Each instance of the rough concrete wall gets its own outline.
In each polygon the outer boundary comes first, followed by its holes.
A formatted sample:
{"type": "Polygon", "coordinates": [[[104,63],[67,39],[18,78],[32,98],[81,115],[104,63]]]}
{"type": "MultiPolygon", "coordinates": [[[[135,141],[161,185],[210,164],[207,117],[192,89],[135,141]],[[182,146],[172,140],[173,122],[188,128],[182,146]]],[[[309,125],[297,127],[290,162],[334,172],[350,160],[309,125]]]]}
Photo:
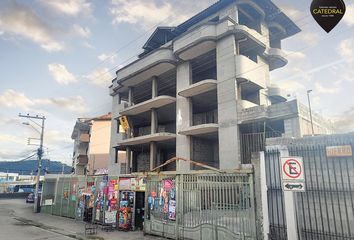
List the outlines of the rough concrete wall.
{"type": "Polygon", "coordinates": [[[136,162],[137,166],[137,172],[140,172],[149,171],[150,167],[150,156],[148,152],[144,152],[137,154],[136,162]]]}
{"type": "MultiPolygon", "coordinates": [[[[218,162],[218,158],[215,158],[215,155],[218,155],[218,149],[217,145],[218,145],[217,141],[206,140],[195,137],[193,139],[192,137],[193,156],[192,160],[209,165],[210,166],[216,167],[219,165],[218,162]]],[[[204,168],[193,166],[193,169],[204,169],[204,168]]]]}
{"type": "Polygon", "coordinates": [[[294,117],[296,118],[285,119],[284,122],[284,128],[285,132],[284,136],[287,137],[301,137],[301,131],[300,126],[299,117],[294,117]]]}
{"type": "Polygon", "coordinates": [[[201,113],[193,114],[193,126],[207,123],[217,123],[218,121],[217,112],[216,108],[215,110],[201,113]]]}
{"type": "MultiPolygon", "coordinates": [[[[160,160],[160,164],[164,163],[165,161],[170,159],[171,158],[176,156],[176,153],[174,149],[161,149],[160,152],[161,159],[160,160]]],[[[175,171],[176,169],[176,163],[174,162],[167,165],[162,169],[165,171],[175,171]]]]}

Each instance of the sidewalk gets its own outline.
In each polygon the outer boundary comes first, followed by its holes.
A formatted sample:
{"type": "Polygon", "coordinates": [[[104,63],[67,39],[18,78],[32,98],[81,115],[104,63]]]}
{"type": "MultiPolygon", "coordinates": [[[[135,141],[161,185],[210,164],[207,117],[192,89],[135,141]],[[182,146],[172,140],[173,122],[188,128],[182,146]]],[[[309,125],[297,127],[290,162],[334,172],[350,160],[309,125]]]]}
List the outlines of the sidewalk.
{"type": "MultiPolygon", "coordinates": [[[[31,225],[50,231],[69,237],[76,239],[81,239],[83,240],[88,239],[111,240],[116,240],[120,239],[129,240],[138,240],[142,239],[146,240],[153,239],[164,239],[164,238],[153,236],[148,235],[144,236],[142,231],[135,231],[125,232],[121,231],[105,232],[98,228],[97,235],[84,236],[85,223],[81,221],[77,221],[73,219],[63,217],[55,216],[43,213],[33,213],[33,204],[25,205],[22,200],[16,209],[13,209],[13,217],[18,220],[26,224],[31,225]]],[[[12,199],[11,201],[17,201],[12,199]]]]}

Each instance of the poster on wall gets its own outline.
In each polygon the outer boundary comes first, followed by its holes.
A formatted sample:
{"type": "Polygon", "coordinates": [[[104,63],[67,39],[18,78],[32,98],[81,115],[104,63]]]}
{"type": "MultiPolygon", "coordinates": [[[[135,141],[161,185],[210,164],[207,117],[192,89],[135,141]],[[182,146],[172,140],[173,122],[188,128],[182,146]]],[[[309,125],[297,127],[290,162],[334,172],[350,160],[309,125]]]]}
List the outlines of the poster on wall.
{"type": "Polygon", "coordinates": [[[130,190],[131,188],[131,178],[120,178],[119,183],[119,190],[130,190]]]}
{"type": "Polygon", "coordinates": [[[131,178],[131,190],[136,191],[145,191],[146,185],[146,179],[141,177],[142,178],[131,178]]]}
{"type": "Polygon", "coordinates": [[[169,219],[172,220],[176,220],[176,201],[174,200],[170,200],[169,205],[169,219]]]}
{"type": "Polygon", "coordinates": [[[107,224],[115,224],[116,222],[116,217],[117,211],[105,211],[105,218],[104,222],[107,224]]]}
{"type": "Polygon", "coordinates": [[[98,209],[96,209],[96,213],[95,218],[96,221],[100,221],[100,210],[98,209]]]}

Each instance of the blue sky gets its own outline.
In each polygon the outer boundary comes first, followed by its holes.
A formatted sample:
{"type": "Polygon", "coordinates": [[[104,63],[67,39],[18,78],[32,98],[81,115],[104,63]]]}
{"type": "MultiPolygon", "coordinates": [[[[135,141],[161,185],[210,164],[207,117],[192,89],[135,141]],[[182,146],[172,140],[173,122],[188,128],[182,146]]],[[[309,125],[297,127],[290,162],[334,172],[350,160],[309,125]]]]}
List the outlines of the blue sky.
{"type": "MultiPolygon", "coordinates": [[[[0,160],[18,160],[28,156],[36,147],[27,145],[27,138],[39,135],[31,127],[21,124],[24,120],[17,117],[18,113],[42,114],[47,117],[46,123],[45,146],[49,149],[46,153],[49,158],[70,164],[73,145],[70,136],[76,118],[97,116],[109,112],[111,108],[111,100],[107,88],[117,69],[132,61],[141,51],[141,47],[156,26],[172,26],[180,23],[214,2],[213,0],[190,1],[184,0],[110,0],[105,1],[73,0],[48,0],[17,1],[1,0],[0,8],[0,160]]],[[[354,100],[352,96],[354,89],[354,0],[346,1],[347,11],[341,22],[328,34],[318,26],[310,14],[309,8],[311,1],[305,0],[276,0],[275,2],[303,30],[299,34],[283,41],[282,46],[288,55],[289,61],[288,65],[271,73],[272,82],[287,88],[288,92],[306,103],[306,89],[313,89],[312,100],[314,109],[333,119],[342,131],[354,131],[354,100]]]]}

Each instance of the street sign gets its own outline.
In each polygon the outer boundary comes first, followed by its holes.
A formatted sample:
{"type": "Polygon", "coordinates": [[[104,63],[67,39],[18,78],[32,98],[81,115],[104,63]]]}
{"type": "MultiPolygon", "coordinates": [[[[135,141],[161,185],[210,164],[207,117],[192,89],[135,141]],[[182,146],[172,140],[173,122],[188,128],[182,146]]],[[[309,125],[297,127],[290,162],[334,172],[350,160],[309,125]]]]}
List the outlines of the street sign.
{"type": "Polygon", "coordinates": [[[302,157],[282,157],[281,160],[281,164],[282,170],[281,168],[282,174],[282,179],[285,180],[300,181],[304,181],[304,173],[302,157]]]}
{"type": "Polygon", "coordinates": [[[128,120],[126,116],[121,116],[119,119],[121,125],[125,132],[126,131],[127,131],[128,128],[129,130],[130,126],[128,120]]]}
{"type": "Polygon", "coordinates": [[[282,186],[283,186],[283,190],[286,191],[290,191],[305,192],[306,188],[305,190],[305,183],[300,181],[299,182],[283,181],[282,186]]]}
{"type": "Polygon", "coordinates": [[[306,190],[305,183],[305,179],[303,161],[302,157],[282,157],[281,160],[281,165],[282,187],[285,192],[286,191],[303,192],[306,190]]]}
{"type": "Polygon", "coordinates": [[[352,149],[351,145],[341,145],[339,146],[327,146],[326,149],[326,156],[329,157],[351,157],[352,155],[352,149]]]}

